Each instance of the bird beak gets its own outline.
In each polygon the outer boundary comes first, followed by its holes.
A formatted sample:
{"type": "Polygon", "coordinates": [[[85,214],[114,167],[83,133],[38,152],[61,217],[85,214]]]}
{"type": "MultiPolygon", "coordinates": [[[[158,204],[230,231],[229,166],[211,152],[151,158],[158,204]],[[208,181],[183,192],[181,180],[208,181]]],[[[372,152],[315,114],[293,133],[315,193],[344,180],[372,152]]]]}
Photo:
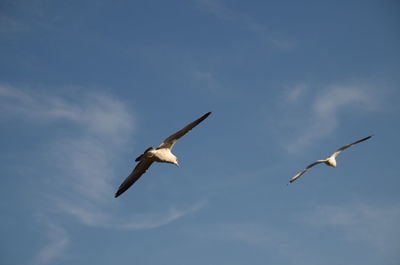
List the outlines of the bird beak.
{"type": "Polygon", "coordinates": [[[178,168],[179,166],[179,164],[177,160],[175,164],[178,168]]]}

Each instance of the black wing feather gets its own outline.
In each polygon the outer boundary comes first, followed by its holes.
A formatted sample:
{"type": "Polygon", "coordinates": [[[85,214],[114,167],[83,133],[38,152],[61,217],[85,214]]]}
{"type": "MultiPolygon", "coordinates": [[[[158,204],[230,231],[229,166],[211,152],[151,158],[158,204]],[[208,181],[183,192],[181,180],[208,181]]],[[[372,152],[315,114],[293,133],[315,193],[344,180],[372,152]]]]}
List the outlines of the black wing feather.
{"type": "Polygon", "coordinates": [[[120,186],[118,190],[115,194],[115,199],[119,196],[132,186],[147,170],[151,165],[154,161],[150,159],[144,159],[138,163],[131,173],[124,181],[120,186]]]}

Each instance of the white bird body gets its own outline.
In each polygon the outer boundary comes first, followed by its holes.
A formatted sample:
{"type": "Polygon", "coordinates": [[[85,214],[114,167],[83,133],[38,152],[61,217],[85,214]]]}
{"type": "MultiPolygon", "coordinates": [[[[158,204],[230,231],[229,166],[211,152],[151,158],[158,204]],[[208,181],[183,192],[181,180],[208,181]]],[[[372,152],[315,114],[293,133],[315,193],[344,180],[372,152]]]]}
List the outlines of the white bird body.
{"type": "Polygon", "coordinates": [[[328,157],[324,163],[329,166],[334,167],[336,167],[337,163],[335,157],[331,156],[329,157],[328,157]]]}
{"type": "Polygon", "coordinates": [[[151,157],[157,162],[170,163],[179,166],[177,159],[177,157],[173,154],[169,148],[162,148],[158,149],[152,149],[148,151],[150,157],[151,157]]]}
{"type": "Polygon", "coordinates": [[[167,138],[156,148],[151,147],[145,150],[146,151],[134,160],[138,163],[131,173],[124,181],[120,186],[115,195],[115,198],[119,196],[123,193],[139,179],[147,170],[153,162],[170,163],[179,166],[177,158],[171,151],[175,143],[183,136],[205,119],[212,113],[210,111],[198,119],[189,124],[182,129],[175,133],[171,135],[167,138]]]}
{"type": "Polygon", "coordinates": [[[350,144],[344,146],[340,148],[327,158],[323,160],[318,160],[315,162],[309,165],[304,169],[291,178],[288,184],[292,183],[294,181],[304,174],[307,170],[318,164],[323,163],[327,165],[332,167],[336,167],[337,163],[336,161],[336,157],[343,151],[348,148],[356,144],[364,141],[367,140],[372,137],[372,135],[359,140],[354,142],[350,144]]]}

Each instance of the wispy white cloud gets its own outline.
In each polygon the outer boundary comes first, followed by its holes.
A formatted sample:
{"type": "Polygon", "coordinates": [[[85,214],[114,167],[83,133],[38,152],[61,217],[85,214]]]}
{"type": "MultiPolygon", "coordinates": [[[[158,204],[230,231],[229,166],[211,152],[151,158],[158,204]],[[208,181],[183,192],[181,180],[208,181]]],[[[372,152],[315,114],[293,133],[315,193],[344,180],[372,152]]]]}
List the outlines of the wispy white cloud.
{"type": "Polygon", "coordinates": [[[77,200],[73,201],[62,201],[56,199],[57,209],[64,213],[68,213],[82,223],[89,226],[123,230],[139,230],[155,228],[166,225],[183,217],[199,210],[206,204],[206,201],[201,201],[185,207],[177,207],[173,206],[166,210],[159,212],[136,214],[121,215],[121,213],[117,213],[116,210],[110,208],[103,205],[94,204],[87,201],[79,204],[76,203],[77,200]]]}
{"type": "Polygon", "coordinates": [[[302,97],[303,97],[306,92],[307,92],[308,88],[305,84],[298,84],[285,91],[286,95],[285,94],[286,99],[288,102],[293,104],[294,103],[302,97]]]}
{"type": "Polygon", "coordinates": [[[270,34],[267,38],[267,42],[279,49],[279,50],[284,51],[289,51],[294,49],[296,45],[296,44],[294,41],[280,37],[270,34]]]}
{"type": "Polygon", "coordinates": [[[349,106],[356,108],[367,110],[373,110],[376,106],[374,101],[372,97],[374,96],[370,88],[366,87],[358,86],[332,86],[327,88],[327,90],[320,94],[315,100],[313,107],[314,112],[322,119],[336,119],[337,113],[341,108],[349,106]]]}
{"type": "Polygon", "coordinates": [[[284,139],[284,148],[290,153],[299,153],[311,144],[323,139],[331,134],[336,130],[340,123],[340,116],[345,112],[350,110],[354,111],[369,112],[378,110],[380,107],[379,96],[373,87],[362,85],[333,85],[320,90],[314,91],[306,86],[303,85],[294,87],[286,93],[286,113],[291,113],[287,117],[280,116],[279,124],[283,127],[282,130],[288,130],[295,131],[295,135],[290,135],[290,140],[284,139]],[[301,109],[297,108],[301,105],[301,109]]]}
{"type": "Polygon", "coordinates": [[[235,12],[226,6],[222,1],[218,0],[197,0],[196,2],[201,9],[221,20],[237,23],[243,27],[250,30],[255,30],[260,29],[260,25],[257,23],[249,16],[235,12]]]}
{"type": "Polygon", "coordinates": [[[40,121],[50,121],[63,120],[75,123],[84,129],[97,136],[105,136],[110,139],[115,140],[122,136],[122,140],[126,140],[126,138],[133,130],[133,118],[124,104],[103,94],[94,94],[79,98],[74,98],[74,102],[70,102],[62,98],[46,96],[38,94],[34,95],[13,88],[9,86],[0,85],[0,99],[2,103],[1,108],[3,115],[16,115],[24,119],[40,121]]]}
{"type": "Polygon", "coordinates": [[[178,207],[171,207],[167,210],[155,213],[133,214],[127,216],[123,216],[115,214],[110,214],[98,208],[100,206],[91,204],[79,205],[59,201],[57,205],[59,210],[70,214],[83,223],[90,226],[116,229],[123,230],[139,230],[156,228],[170,223],[199,210],[206,204],[206,201],[201,201],[190,206],[177,208],[178,207]]]}
{"type": "Polygon", "coordinates": [[[69,245],[69,238],[66,231],[62,227],[48,223],[47,226],[47,230],[46,235],[48,239],[48,243],[39,251],[33,260],[32,265],[42,265],[51,264],[57,259],[63,256],[69,245]]]}
{"type": "Polygon", "coordinates": [[[166,212],[148,215],[131,216],[128,220],[124,220],[123,222],[119,221],[114,225],[121,229],[127,230],[131,230],[148,229],[159,227],[170,223],[183,217],[196,212],[206,205],[207,201],[200,201],[188,207],[183,208],[179,208],[173,207],[166,212]]]}

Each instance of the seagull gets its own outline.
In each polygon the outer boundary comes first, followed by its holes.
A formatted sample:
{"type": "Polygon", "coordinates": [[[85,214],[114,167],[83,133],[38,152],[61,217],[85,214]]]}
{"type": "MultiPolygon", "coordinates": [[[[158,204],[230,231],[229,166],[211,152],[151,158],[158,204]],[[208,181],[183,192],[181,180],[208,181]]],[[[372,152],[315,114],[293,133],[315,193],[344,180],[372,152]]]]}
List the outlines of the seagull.
{"type": "Polygon", "coordinates": [[[153,162],[170,163],[179,166],[177,158],[171,151],[176,142],[183,136],[195,127],[209,116],[212,112],[208,112],[198,119],[189,124],[182,129],[166,138],[157,148],[150,147],[144,151],[144,153],[139,156],[134,161],[139,162],[128,177],[124,181],[120,186],[115,194],[115,199],[123,193],[139,179],[147,170],[153,162]]]}
{"type": "Polygon", "coordinates": [[[354,145],[367,140],[371,138],[374,135],[370,135],[372,136],[369,136],[354,142],[350,144],[344,146],[340,148],[327,158],[323,160],[318,160],[315,162],[309,165],[304,169],[297,174],[291,179],[290,180],[288,184],[292,183],[293,182],[301,176],[309,169],[316,165],[321,163],[325,163],[327,165],[332,167],[336,167],[336,158],[341,152],[350,147],[354,145]]]}

